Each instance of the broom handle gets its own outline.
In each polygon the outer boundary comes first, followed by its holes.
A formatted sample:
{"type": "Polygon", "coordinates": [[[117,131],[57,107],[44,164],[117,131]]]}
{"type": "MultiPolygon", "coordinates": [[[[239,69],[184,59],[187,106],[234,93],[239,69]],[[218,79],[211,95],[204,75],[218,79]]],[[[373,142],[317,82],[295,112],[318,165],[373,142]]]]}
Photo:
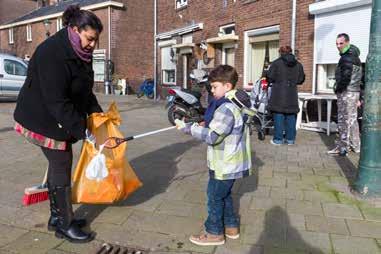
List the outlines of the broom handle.
{"type": "Polygon", "coordinates": [[[48,166],[45,172],[43,180],[42,185],[45,185],[47,182],[48,166]]]}

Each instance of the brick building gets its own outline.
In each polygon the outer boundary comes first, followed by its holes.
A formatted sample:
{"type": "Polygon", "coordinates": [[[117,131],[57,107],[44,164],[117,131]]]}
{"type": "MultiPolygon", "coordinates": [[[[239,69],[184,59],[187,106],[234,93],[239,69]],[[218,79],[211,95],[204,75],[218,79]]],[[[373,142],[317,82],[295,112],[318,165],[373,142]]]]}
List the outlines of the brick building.
{"type": "MultiPolygon", "coordinates": [[[[128,78],[131,86],[136,88],[145,78],[152,77],[153,69],[153,2],[150,0],[119,0],[115,1],[95,0],[73,0],[69,1],[59,0],[38,1],[38,8],[32,11],[27,14],[0,25],[0,50],[10,52],[22,58],[32,55],[36,47],[44,40],[48,34],[53,34],[62,28],[62,14],[69,4],[79,4],[81,8],[93,11],[102,21],[104,29],[100,36],[96,51],[94,53],[94,59],[93,63],[98,89],[102,89],[104,79],[105,67],[105,60],[110,59],[115,63],[115,75],[118,77],[128,78]]],[[[4,2],[0,2],[1,10],[4,2]]],[[[35,0],[33,5],[37,6],[35,0]]]]}
{"type": "Polygon", "coordinates": [[[300,91],[311,91],[312,87],[314,32],[314,16],[309,14],[309,6],[315,0],[299,0],[293,9],[293,1],[285,0],[264,1],[260,0],[236,0],[214,1],[184,0],[164,0],[158,2],[158,79],[161,84],[179,84],[184,87],[189,87],[189,81],[187,77],[192,69],[199,67],[208,69],[223,63],[233,65],[238,70],[240,87],[247,87],[261,76],[264,65],[272,61],[278,57],[278,49],[280,45],[294,45],[297,57],[303,65],[306,73],[306,80],[300,91]],[[295,33],[293,33],[293,10],[295,10],[295,33]],[[205,51],[199,47],[203,44],[208,47],[205,51]]]}

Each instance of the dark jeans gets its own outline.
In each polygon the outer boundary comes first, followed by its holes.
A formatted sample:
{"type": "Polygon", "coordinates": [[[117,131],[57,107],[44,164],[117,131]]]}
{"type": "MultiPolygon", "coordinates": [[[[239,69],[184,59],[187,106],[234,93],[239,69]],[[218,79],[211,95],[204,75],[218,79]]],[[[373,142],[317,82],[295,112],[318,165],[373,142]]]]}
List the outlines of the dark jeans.
{"type": "Polygon", "coordinates": [[[72,149],[71,145],[68,145],[67,149],[63,151],[64,150],[57,150],[41,147],[42,151],[47,159],[49,163],[48,171],[48,175],[47,179],[50,186],[71,186],[71,170],[73,158],[72,149]]]}
{"type": "Polygon", "coordinates": [[[208,204],[208,217],[204,224],[206,231],[211,234],[218,235],[224,234],[224,227],[238,227],[238,220],[234,212],[233,206],[233,202],[231,192],[235,180],[217,180],[213,178],[210,178],[208,184],[207,190],[208,204]]]}
{"type": "Polygon", "coordinates": [[[274,143],[281,144],[283,143],[284,135],[284,131],[285,133],[285,138],[287,142],[288,143],[292,143],[292,145],[295,141],[296,135],[296,114],[291,114],[275,113],[273,114],[274,120],[274,137],[273,139],[274,143]]]}

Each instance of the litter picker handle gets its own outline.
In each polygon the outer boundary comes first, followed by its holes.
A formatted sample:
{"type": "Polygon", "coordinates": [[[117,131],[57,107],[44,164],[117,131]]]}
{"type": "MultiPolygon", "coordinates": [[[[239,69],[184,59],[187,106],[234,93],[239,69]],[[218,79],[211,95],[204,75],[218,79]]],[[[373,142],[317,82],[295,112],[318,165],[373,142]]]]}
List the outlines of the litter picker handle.
{"type": "Polygon", "coordinates": [[[148,132],[133,136],[125,137],[126,138],[111,137],[106,140],[104,144],[105,144],[105,147],[110,149],[118,147],[121,144],[127,141],[140,138],[147,136],[156,134],[162,132],[170,130],[176,128],[176,126],[172,126],[170,127],[164,128],[153,131],[148,132]]]}

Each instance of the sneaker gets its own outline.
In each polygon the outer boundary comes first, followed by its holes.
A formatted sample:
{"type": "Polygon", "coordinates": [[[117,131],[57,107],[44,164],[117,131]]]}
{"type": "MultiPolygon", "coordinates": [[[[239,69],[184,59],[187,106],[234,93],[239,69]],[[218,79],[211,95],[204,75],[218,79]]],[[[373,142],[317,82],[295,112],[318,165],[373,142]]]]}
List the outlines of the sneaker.
{"type": "Polygon", "coordinates": [[[270,141],[270,144],[277,146],[279,146],[283,144],[281,143],[277,143],[280,141],[274,141],[272,138],[270,141]]]}
{"type": "Polygon", "coordinates": [[[338,147],[336,147],[333,149],[328,151],[327,154],[334,155],[346,156],[347,154],[347,153],[346,149],[343,149],[337,146],[338,147]]]}
{"type": "Polygon", "coordinates": [[[291,140],[287,140],[286,143],[286,144],[290,146],[295,145],[295,141],[291,140]]]}
{"type": "Polygon", "coordinates": [[[240,235],[239,233],[239,229],[236,227],[226,227],[225,230],[225,236],[230,239],[238,239],[240,235]]]}
{"type": "Polygon", "coordinates": [[[351,146],[351,151],[353,151],[355,153],[359,154],[360,152],[360,147],[358,147],[356,148],[351,146]]]}
{"type": "Polygon", "coordinates": [[[194,235],[190,236],[189,240],[193,243],[200,246],[213,246],[222,245],[226,242],[225,241],[224,235],[215,235],[207,233],[202,233],[199,235],[194,235]]]}

